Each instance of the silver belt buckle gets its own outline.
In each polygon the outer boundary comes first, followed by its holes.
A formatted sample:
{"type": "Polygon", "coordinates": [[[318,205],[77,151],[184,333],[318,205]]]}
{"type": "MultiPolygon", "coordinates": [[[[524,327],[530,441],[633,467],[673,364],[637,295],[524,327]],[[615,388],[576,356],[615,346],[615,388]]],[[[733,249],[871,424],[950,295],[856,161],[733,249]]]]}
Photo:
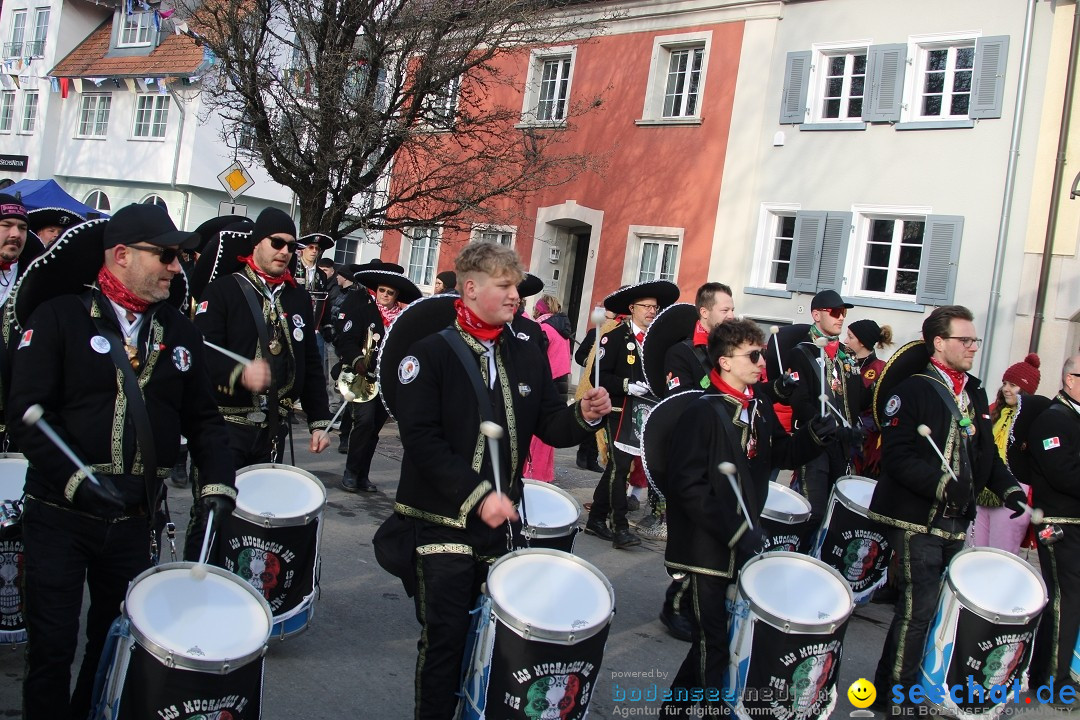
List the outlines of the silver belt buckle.
{"type": "Polygon", "coordinates": [[[247,414],[246,417],[247,420],[254,423],[262,423],[266,421],[267,417],[266,413],[261,411],[254,411],[247,414]]]}

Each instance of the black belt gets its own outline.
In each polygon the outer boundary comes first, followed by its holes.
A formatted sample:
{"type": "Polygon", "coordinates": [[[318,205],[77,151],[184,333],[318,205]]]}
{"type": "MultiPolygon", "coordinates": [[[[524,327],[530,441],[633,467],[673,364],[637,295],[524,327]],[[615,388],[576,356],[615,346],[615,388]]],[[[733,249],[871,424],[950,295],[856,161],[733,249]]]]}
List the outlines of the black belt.
{"type": "Polygon", "coordinates": [[[148,517],[147,508],[143,505],[128,506],[119,511],[119,515],[106,517],[96,515],[65,505],[26,494],[26,501],[32,501],[87,518],[112,524],[128,520],[148,517]]]}

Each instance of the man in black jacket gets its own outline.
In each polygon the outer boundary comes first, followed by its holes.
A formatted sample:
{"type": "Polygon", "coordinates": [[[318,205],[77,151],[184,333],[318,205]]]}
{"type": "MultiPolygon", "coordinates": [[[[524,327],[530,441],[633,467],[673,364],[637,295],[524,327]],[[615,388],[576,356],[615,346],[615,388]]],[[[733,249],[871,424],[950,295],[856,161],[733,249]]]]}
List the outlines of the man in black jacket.
{"type": "Polygon", "coordinates": [[[907,688],[916,684],[927,633],[935,611],[942,576],[953,556],[963,549],[966,532],[976,513],[975,497],[987,486],[1018,514],[1027,498],[1000,458],[994,442],[986,395],[979,380],[968,373],[980,343],[970,310],[961,306],[945,306],[935,309],[922,324],[923,345],[913,343],[897,352],[889,362],[898,373],[902,359],[912,352],[913,374],[898,384],[885,405],[882,432],[884,474],[878,481],[868,516],[889,527],[889,545],[898,553],[899,597],[874,681],[883,702],[888,696],[884,689],[899,684],[907,688]],[[949,462],[943,466],[934,443],[949,462]],[[923,424],[929,429],[929,437],[919,432],[923,424]]]}
{"type": "Polygon", "coordinates": [[[446,336],[439,332],[413,343],[397,370],[396,414],[404,452],[394,512],[414,522],[416,549],[416,617],[423,627],[417,663],[416,716],[420,720],[452,718],[455,710],[470,619],[490,562],[509,551],[519,527],[515,507],[522,495],[521,471],[532,434],[555,447],[574,446],[611,408],[604,389],[592,389],[580,403],[565,406],[552,381],[546,359],[536,346],[506,331],[518,304],[517,284],[524,273],[515,252],[496,243],[471,243],[455,260],[462,298],[455,303],[457,317],[446,336]],[[496,488],[487,444],[491,441],[480,433],[481,414],[476,391],[467,372],[480,374],[481,386],[488,388],[494,421],[506,430],[499,454],[501,489],[496,488]],[[450,342],[462,343],[472,366],[466,369],[450,342]]]}
{"type": "Polygon", "coordinates": [[[712,282],[702,285],[697,291],[695,303],[698,313],[698,319],[691,338],[673,345],[665,354],[664,363],[665,376],[668,393],[692,389],[705,389],[708,385],[707,378],[711,365],[708,358],[707,347],[709,334],[714,327],[735,318],[733,298],[731,288],[723,283],[712,282]]]}
{"type": "Polygon", "coordinates": [[[1031,478],[1034,505],[1045,512],[1044,522],[1038,529],[1058,528],[1062,537],[1056,542],[1039,541],[1038,550],[1041,570],[1050,598],[1041,618],[1034,648],[1031,667],[1032,686],[1053,682],[1055,689],[1067,684],[1076,685],[1069,672],[1080,626],[1080,354],[1067,359],[1062,372],[1062,389],[1047,410],[1037,416],[1026,438],[1033,467],[1031,478]]]}
{"type": "Polygon", "coordinates": [[[184,288],[176,252],[198,236],[178,231],[163,210],[151,205],[130,205],[111,218],[79,226],[59,239],[49,262],[30,271],[14,297],[16,316],[25,324],[15,350],[8,421],[29,461],[22,528],[25,547],[25,596],[29,638],[23,716],[29,720],[88,717],[94,676],[110,624],[117,616],[130,580],[151,565],[151,519],[183,433],[202,472],[195,496],[204,509],[213,507],[219,518],[231,511],[236,495],[231,457],[220,449],[225,426],[214,402],[202,336],[169,300],[174,281],[184,288]],[[127,394],[117,391],[118,368],[112,356],[121,344],[144,396],[150,437],[145,436],[127,394]],[[34,404],[44,408],[44,419],[93,471],[101,485],[89,480],[39,429],[22,424],[23,413],[34,404]],[[85,656],[69,703],[70,668],[75,656],[84,583],[89,589],[85,656]],[[144,446],[154,450],[153,487],[144,473],[144,446]]]}

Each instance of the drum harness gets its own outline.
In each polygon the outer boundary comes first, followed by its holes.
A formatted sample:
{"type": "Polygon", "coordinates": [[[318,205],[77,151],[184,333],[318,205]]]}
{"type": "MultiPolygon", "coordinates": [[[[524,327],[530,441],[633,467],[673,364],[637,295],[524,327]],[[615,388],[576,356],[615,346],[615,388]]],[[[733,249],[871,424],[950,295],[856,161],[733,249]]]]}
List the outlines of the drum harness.
{"type": "MultiPolygon", "coordinates": [[[[758,507],[757,500],[752,482],[743,483],[743,477],[750,481],[752,477],[745,452],[742,451],[743,446],[740,435],[734,425],[732,418],[728,416],[723,405],[723,401],[719,396],[711,395],[704,396],[720,419],[720,425],[730,446],[739,449],[734,455],[734,463],[736,467],[739,487],[745,498],[747,507],[758,507]]],[[[750,432],[754,432],[754,420],[757,414],[755,406],[748,416],[750,432]]],[[[751,523],[751,518],[744,518],[747,525],[751,523]]],[[[733,547],[735,542],[729,542],[729,547],[733,547]]]]}
{"type": "MultiPolygon", "coordinates": [[[[271,358],[269,334],[262,311],[260,300],[253,285],[244,277],[238,274],[234,276],[241,289],[252,315],[258,336],[260,349],[264,358],[271,358]]],[[[269,386],[265,392],[268,399],[266,416],[271,446],[271,460],[276,461],[277,453],[279,414],[280,401],[278,395],[277,381],[271,371],[269,386]]],[[[291,442],[291,422],[290,425],[290,444],[291,442]]]]}
{"type": "MultiPolygon", "coordinates": [[[[959,430],[960,451],[958,457],[961,475],[973,480],[974,476],[971,466],[970,446],[969,442],[974,430],[972,421],[961,408],[956,397],[951,396],[943,382],[930,375],[919,373],[915,376],[924,378],[934,389],[944,402],[959,430]]],[[[943,512],[943,517],[950,518],[961,517],[967,504],[963,507],[957,508],[946,505],[943,512]]],[[[969,496],[973,492],[974,488],[969,486],[968,491],[969,496]]]]}

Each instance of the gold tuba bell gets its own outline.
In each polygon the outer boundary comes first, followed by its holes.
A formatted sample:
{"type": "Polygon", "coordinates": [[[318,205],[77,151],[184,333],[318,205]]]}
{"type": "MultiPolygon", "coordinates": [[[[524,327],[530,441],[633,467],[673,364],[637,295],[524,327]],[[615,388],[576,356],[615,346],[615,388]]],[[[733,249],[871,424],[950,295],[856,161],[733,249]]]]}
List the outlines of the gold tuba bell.
{"type": "Polygon", "coordinates": [[[376,358],[376,351],[380,336],[374,332],[376,326],[372,323],[368,329],[368,337],[363,351],[360,356],[366,372],[357,373],[348,367],[342,367],[338,380],[338,388],[344,397],[348,391],[355,397],[350,401],[359,403],[368,402],[374,399],[379,393],[379,386],[374,366],[376,358]]]}

